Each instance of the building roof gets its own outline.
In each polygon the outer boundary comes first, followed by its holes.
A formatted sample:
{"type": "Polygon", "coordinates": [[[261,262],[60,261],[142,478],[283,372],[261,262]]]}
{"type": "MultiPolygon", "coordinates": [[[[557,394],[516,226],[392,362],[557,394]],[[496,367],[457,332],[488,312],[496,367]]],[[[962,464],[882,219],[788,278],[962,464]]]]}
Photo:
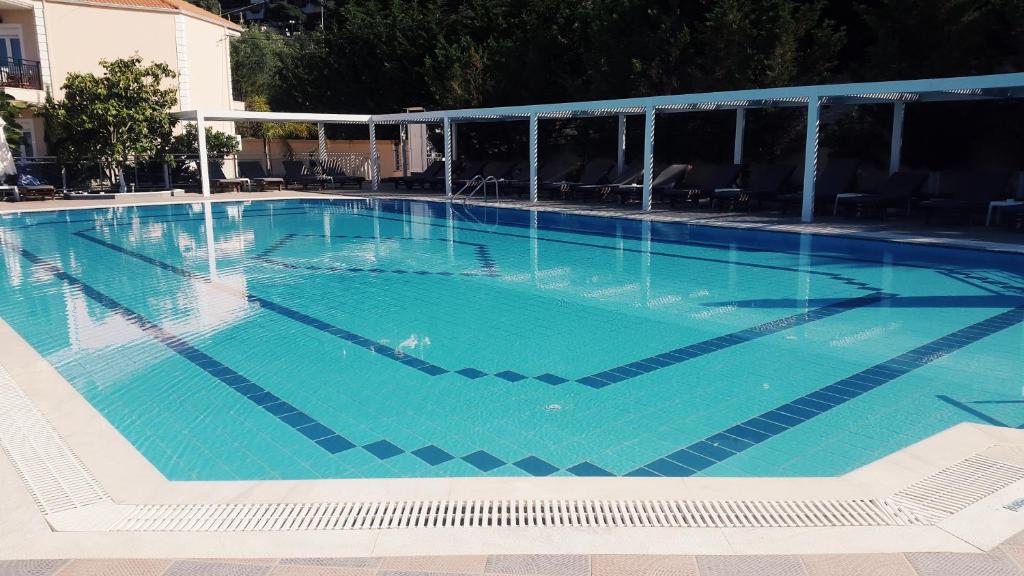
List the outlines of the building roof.
{"type": "Polygon", "coordinates": [[[107,7],[150,10],[154,9],[181,12],[200,19],[240,32],[243,28],[238,24],[190,3],[185,0],[75,0],[75,3],[89,4],[107,7]]]}

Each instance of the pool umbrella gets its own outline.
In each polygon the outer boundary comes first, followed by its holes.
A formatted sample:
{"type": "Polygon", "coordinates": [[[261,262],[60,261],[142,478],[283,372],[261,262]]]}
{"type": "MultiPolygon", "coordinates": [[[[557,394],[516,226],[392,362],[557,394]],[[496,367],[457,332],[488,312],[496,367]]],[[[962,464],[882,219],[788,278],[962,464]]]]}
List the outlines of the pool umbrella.
{"type": "Polygon", "coordinates": [[[6,177],[17,173],[14,158],[8,144],[5,129],[6,123],[0,117],[0,176],[6,177]]]}

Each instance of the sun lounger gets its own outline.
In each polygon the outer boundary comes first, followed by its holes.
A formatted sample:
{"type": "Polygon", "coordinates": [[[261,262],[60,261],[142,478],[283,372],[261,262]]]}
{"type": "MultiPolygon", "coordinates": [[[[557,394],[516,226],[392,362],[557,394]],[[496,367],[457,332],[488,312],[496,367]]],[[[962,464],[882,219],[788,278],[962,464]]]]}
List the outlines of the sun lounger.
{"type": "Polygon", "coordinates": [[[246,178],[227,178],[223,170],[222,165],[213,160],[208,163],[208,173],[210,182],[214,187],[216,192],[240,192],[244,189],[249,189],[252,183],[246,178]]]}
{"type": "Polygon", "coordinates": [[[310,159],[310,172],[314,175],[331,177],[333,183],[343,187],[346,185],[355,185],[356,189],[361,189],[363,183],[366,179],[361,176],[352,176],[348,175],[341,165],[338,159],[333,157],[328,157],[322,165],[318,159],[310,159]]]}
{"type": "Polygon", "coordinates": [[[393,180],[396,186],[403,185],[408,189],[419,187],[425,188],[434,184],[438,178],[443,182],[444,177],[445,161],[436,161],[431,164],[422,172],[414,172],[407,176],[397,177],[393,180]]]}
{"type": "Polygon", "coordinates": [[[15,187],[12,200],[17,201],[28,199],[37,199],[41,200],[50,199],[55,199],[56,190],[54,186],[48,184],[42,181],[34,175],[29,173],[29,169],[26,165],[22,164],[17,166],[18,172],[15,176],[15,187]]]}
{"type": "Polygon", "coordinates": [[[557,190],[565,198],[576,199],[577,195],[585,196],[590,187],[607,183],[608,175],[615,166],[615,162],[608,159],[593,159],[585,163],[578,178],[573,181],[551,182],[544,184],[545,190],[557,190]],[[581,188],[584,189],[578,193],[581,188]]]}
{"type": "Polygon", "coordinates": [[[598,197],[604,202],[611,196],[615,195],[620,187],[627,186],[634,186],[643,175],[643,166],[639,163],[633,163],[625,166],[620,174],[608,176],[608,182],[594,185],[580,185],[575,188],[575,193],[589,197],[598,197]]]}
{"type": "MultiPolygon", "coordinates": [[[[542,190],[545,183],[564,181],[571,173],[577,169],[579,165],[578,160],[567,158],[563,158],[544,163],[538,167],[538,196],[542,190]]],[[[526,168],[523,180],[509,181],[506,185],[509,190],[516,193],[520,198],[529,194],[529,167],[526,168]]]]}
{"type": "Polygon", "coordinates": [[[984,214],[990,202],[1008,197],[1005,190],[1010,173],[1006,170],[996,172],[943,172],[939,178],[941,196],[923,201],[919,205],[926,213],[926,222],[930,222],[938,214],[951,214],[969,224],[975,215],[984,214]]]}
{"type": "MultiPolygon", "coordinates": [[[[659,172],[658,171],[651,184],[652,199],[658,195],[674,188],[678,181],[684,178],[692,166],[688,164],[671,164],[659,172]]],[[[643,184],[635,184],[619,186],[615,191],[619,195],[620,203],[624,204],[628,201],[634,199],[638,199],[642,196],[643,190],[643,184]]]]}
{"type": "Polygon", "coordinates": [[[333,179],[329,176],[312,174],[307,171],[303,162],[295,160],[288,160],[281,162],[286,174],[284,177],[286,184],[301,184],[304,190],[312,186],[324,189],[328,185],[333,183],[333,179]]]}
{"type": "Polygon", "coordinates": [[[261,190],[266,190],[270,189],[283,190],[285,183],[284,178],[275,177],[268,175],[261,162],[255,161],[239,161],[238,166],[240,176],[248,179],[261,190]]]}
{"type": "Polygon", "coordinates": [[[698,202],[702,199],[711,197],[715,190],[734,187],[742,169],[742,164],[725,164],[723,165],[695,165],[686,172],[685,178],[678,180],[675,187],[670,187],[660,190],[657,196],[663,200],[667,199],[673,208],[678,201],[698,202]]]}
{"type": "MultiPolygon", "coordinates": [[[[832,211],[838,194],[852,193],[855,189],[857,172],[860,166],[860,161],[855,159],[833,158],[827,163],[817,176],[815,190],[815,206],[819,208],[823,206],[832,211]]],[[[777,195],[775,199],[779,202],[781,210],[785,213],[790,206],[801,206],[803,197],[801,192],[777,195]]]]}
{"type": "Polygon", "coordinates": [[[772,164],[770,165],[755,165],[751,167],[749,175],[743,187],[733,188],[717,188],[711,194],[712,207],[717,207],[724,202],[731,206],[745,204],[748,210],[756,202],[760,206],[764,200],[773,198],[782,193],[785,185],[795,169],[795,165],[783,164],[772,164]]]}
{"type": "Polygon", "coordinates": [[[895,172],[886,178],[877,190],[852,194],[841,194],[836,197],[834,213],[844,207],[851,207],[858,215],[868,211],[877,211],[883,220],[886,216],[889,208],[894,207],[902,208],[909,214],[911,202],[914,196],[922,188],[928,177],[927,173],[919,172],[895,172]]]}

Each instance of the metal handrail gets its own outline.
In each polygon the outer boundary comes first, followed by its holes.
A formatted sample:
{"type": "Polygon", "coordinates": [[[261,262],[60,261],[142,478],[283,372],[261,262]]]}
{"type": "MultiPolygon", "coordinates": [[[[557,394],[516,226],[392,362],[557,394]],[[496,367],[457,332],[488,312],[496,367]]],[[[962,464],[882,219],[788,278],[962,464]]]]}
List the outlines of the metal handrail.
{"type": "Polygon", "coordinates": [[[452,195],[452,199],[460,197],[469,187],[474,186],[466,198],[471,197],[484,183],[483,177],[480,175],[476,175],[466,182],[456,193],[452,195]]]}
{"type": "Polygon", "coordinates": [[[8,58],[4,60],[0,60],[0,86],[15,88],[42,89],[40,78],[40,62],[22,59],[8,58]]]}
{"type": "Polygon", "coordinates": [[[487,197],[486,188],[487,183],[490,182],[494,184],[495,200],[496,202],[500,202],[499,187],[500,182],[498,178],[494,176],[489,176],[484,179],[484,201],[486,202],[487,197]]]}

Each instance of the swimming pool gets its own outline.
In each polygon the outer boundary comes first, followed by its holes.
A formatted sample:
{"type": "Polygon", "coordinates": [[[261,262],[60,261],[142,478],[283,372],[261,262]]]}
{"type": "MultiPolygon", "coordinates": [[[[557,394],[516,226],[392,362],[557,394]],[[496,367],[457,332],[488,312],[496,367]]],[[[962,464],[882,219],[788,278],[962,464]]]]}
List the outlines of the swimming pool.
{"type": "Polygon", "coordinates": [[[152,206],[5,215],[0,222],[0,316],[43,356],[169,480],[474,476],[824,476],[842,474],[965,420],[1014,427],[1024,426],[1024,256],[860,240],[410,201],[324,199],[152,206]]]}

